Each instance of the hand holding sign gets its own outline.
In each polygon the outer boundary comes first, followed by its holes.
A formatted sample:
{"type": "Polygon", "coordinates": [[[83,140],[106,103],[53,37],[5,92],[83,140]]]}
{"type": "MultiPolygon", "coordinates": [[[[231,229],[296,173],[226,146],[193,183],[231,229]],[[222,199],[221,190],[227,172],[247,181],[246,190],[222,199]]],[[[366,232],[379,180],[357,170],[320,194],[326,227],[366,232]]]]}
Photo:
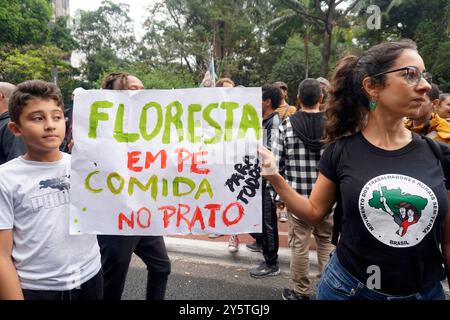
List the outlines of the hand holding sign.
{"type": "Polygon", "coordinates": [[[273,153],[266,148],[265,147],[262,147],[258,148],[258,155],[260,156],[261,160],[261,175],[264,177],[268,176],[275,175],[278,173],[278,169],[275,157],[274,157],[273,153]]]}

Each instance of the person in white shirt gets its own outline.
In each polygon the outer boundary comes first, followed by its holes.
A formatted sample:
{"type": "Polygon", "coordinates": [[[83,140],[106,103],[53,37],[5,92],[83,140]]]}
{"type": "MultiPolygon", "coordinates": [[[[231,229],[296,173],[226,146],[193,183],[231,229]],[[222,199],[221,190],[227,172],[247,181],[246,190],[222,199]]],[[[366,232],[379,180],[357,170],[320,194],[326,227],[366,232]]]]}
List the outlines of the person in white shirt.
{"type": "Polygon", "coordinates": [[[27,150],[25,154],[0,166],[0,299],[31,300],[92,300],[103,299],[103,278],[99,248],[95,235],[69,235],[69,221],[70,155],[60,152],[59,148],[64,138],[65,128],[63,100],[59,89],[53,84],[38,80],[31,80],[18,85],[9,102],[9,113],[12,121],[7,125],[14,135],[23,139],[27,150]]]}

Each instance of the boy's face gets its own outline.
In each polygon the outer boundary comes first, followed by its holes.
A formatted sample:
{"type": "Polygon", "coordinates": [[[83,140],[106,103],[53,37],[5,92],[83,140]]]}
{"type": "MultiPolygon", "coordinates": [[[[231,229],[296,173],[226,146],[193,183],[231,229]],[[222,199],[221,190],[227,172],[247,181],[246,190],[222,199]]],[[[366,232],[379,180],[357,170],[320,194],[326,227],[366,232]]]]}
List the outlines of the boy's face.
{"type": "Polygon", "coordinates": [[[46,152],[58,150],[64,138],[65,132],[65,125],[64,114],[62,108],[58,106],[54,100],[33,99],[28,101],[26,105],[23,109],[19,119],[20,124],[10,122],[9,127],[15,135],[23,138],[28,148],[38,152],[46,152]]]}

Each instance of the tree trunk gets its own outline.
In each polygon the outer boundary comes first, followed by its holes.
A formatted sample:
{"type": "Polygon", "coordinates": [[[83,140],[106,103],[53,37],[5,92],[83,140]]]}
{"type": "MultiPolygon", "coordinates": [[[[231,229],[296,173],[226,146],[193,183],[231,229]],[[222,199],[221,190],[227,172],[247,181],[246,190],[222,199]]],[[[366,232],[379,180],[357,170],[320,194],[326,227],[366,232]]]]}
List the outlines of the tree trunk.
{"type": "Polygon", "coordinates": [[[326,21],[324,33],[324,42],[322,52],[321,74],[321,76],[326,78],[328,75],[329,62],[331,53],[332,35],[334,24],[334,19],[335,9],[336,5],[334,0],[329,1],[329,7],[326,16],[326,21]]]}
{"type": "Polygon", "coordinates": [[[304,43],[304,48],[305,60],[304,64],[305,72],[305,79],[309,77],[309,29],[310,28],[306,27],[304,38],[303,37],[304,43]]]}
{"type": "Polygon", "coordinates": [[[227,41],[229,36],[227,33],[227,27],[225,22],[223,21],[219,21],[216,23],[215,32],[215,55],[217,59],[223,60],[225,57],[227,53],[226,51],[227,47],[227,41]]]}

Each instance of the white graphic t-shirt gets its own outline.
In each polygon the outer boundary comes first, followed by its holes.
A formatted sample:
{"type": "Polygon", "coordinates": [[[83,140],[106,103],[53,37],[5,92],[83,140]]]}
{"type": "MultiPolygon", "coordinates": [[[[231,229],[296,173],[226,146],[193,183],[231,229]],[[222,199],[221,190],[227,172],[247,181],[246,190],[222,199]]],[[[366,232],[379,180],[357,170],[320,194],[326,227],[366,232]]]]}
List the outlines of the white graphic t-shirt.
{"type": "Polygon", "coordinates": [[[96,237],[92,235],[81,235],[77,236],[69,235],[69,201],[70,155],[63,153],[63,157],[60,161],[48,163],[23,160],[22,156],[0,166],[0,230],[13,229],[13,246],[12,257],[23,289],[60,291],[74,289],[87,281],[97,274],[101,267],[99,248],[96,237]]]}
{"type": "MultiPolygon", "coordinates": [[[[448,199],[447,188],[450,188],[450,172],[446,172],[447,182],[440,162],[426,141],[417,134],[413,134],[413,140],[407,145],[399,150],[389,151],[378,148],[367,141],[361,133],[339,140],[340,147],[336,148],[336,143],[330,145],[323,154],[319,167],[320,172],[336,183],[342,199],[341,237],[336,250],[340,262],[352,275],[365,285],[372,274],[368,271],[375,267],[381,271],[381,292],[396,295],[406,295],[415,293],[434,285],[444,277],[442,254],[440,248],[442,223],[448,211],[448,199]]],[[[450,162],[450,148],[444,147],[444,161],[450,162]]]]}

